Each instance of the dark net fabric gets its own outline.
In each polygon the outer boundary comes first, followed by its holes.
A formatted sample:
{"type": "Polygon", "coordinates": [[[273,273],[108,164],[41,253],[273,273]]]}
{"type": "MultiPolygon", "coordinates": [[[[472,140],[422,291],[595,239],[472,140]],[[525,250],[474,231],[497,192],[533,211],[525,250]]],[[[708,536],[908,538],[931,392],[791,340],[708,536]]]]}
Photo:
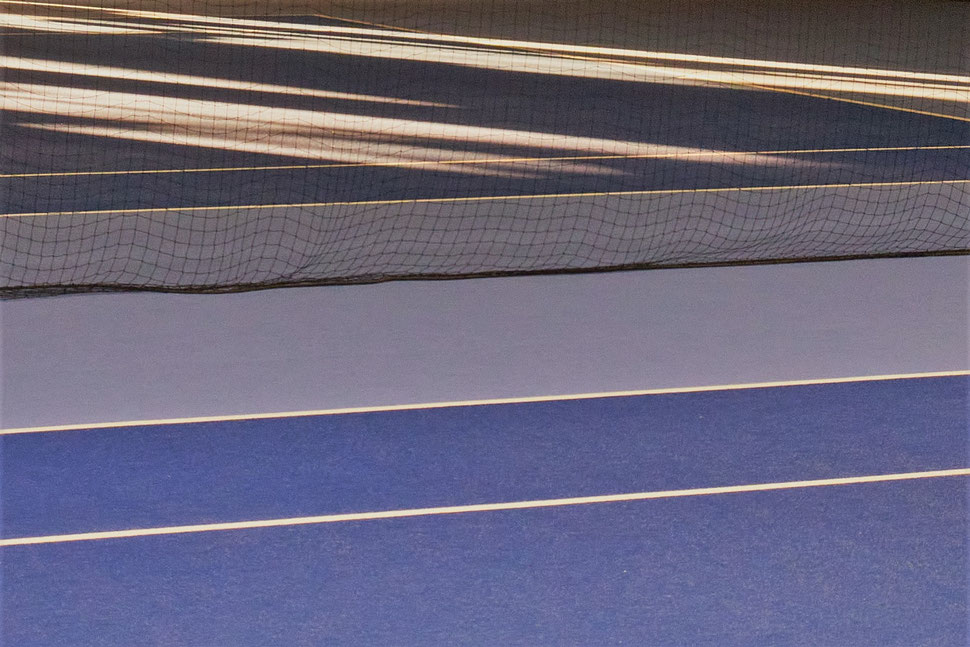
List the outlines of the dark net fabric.
{"type": "Polygon", "coordinates": [[[109,1],[64,5],[3,0],[0,17],[0,298],[102,290],[226,291],[288,285],[353,283],[403,278],[428,278],[968,252],[970,238],[970,2],[540,2],[529,0],[341,0],[333,2],[109,1]]]}

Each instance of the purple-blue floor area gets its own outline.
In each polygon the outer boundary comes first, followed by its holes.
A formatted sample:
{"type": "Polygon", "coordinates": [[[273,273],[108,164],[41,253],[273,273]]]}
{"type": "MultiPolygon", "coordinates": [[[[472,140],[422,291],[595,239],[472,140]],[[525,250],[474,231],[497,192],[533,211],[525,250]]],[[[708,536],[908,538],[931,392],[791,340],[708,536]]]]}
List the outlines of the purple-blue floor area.
{"type": "MultiPolygon", "coordinates": [[[[962,645],[967,641],[968,501],[965,476],[618,503],[10,547],[3,548],[3,642],[10,645],[101,644],[260,645],[375,644],[962,645]]],[[[967,467],[968,378],[951,377],[766,388],[566,401],[27,434],[3,437],[4,538],[175,525],[858,476],[967,467]]]]}

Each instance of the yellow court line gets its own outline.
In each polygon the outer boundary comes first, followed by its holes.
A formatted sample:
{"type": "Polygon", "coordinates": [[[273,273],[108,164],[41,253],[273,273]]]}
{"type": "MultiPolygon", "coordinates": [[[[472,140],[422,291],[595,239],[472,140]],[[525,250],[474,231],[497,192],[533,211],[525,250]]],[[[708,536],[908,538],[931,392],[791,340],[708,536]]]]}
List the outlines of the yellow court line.
{"type": "Polygon", "coordinates": [[[33,545],[211,532],[310,525],[460,514],[573,506],[742,493],[905,481],[922,479],[970,476],[970,467],[915,472],[724,486],[549,499],[391,510],[244,521],[159,527],[0,539],[0,548],[33,545]]]}
{"type": "MultiPolygon", "coordinates": [[[[940,81],[932,84],[920,83],[919,87],[941,89],[947,88],[958,89],[964,87],[969,77],[942,78],[936,79],[936,75],[923,75],[911,72],[861,68],[829,69],[825,66],[813,66],[806,64],[793,64],[779,63],[781,70],[788,68],[808,70],[795,73],[796,77],[824,80],[854,80],[875,81],[881,79],[883,84],[902,86],[910,85],[907,80],[913,78],[940,81]],[[817,70],[826,68],[831,77],[817,70]]],[[[654,65],[652,60],[637,60],[642,58],[692,62],[729,68],[752,67],[751,63],[760,61],[742,60],[719,60],[709,57],[685,55],[679,58],[652,53],[648,56],[632,53],[626,58],[595,54],[573,54],[536,46],[494,44],[493,48],[510,50],[514,52],[536,54],[554,58],[600,63],[633,66],[654,65]]],[[[745,87],[755,87],[766,90],[787,91],[775,86],[727,80],[704,79],[701,83],[745,87]]],[[[689,81],[694,80],[692,75],[679,75],[677,71],[698,72],[697,68],[666,67],[670,77],[689,81]]],[[[789,71],[773,71],[769,69],[765,74],[785,78],[789,75],[789,71]]],[[[889,105],[874,104],[879,107],[895,108],[889,105]]],[[[818,98],[830,98],[819,94],[818,98]]]]}
{"type": "Polygon", "coordinates": [[[556,395],[532,396],[407,404],[276,412],[139,420],[42,426],[0,429],[0,436],[24,434],[82,430],[107,429],[199,423],[278,419],[302,417],[340,415],[479,406],[557,402],[607,398],[700,393],[754,389],[843,384],[896,380],[941,378],[970,376],[970,369],[945,371],[925,372],[758,382],[616,391],[556,395]]]}
{"type": "Polygon", "coordinates": [[[375,27],[397,31],[401,31],[429,35],[434,35],[433,32],[411,28],[394,26],[386,24],[378,23],[362,20],[345,18],[318,13],[313,13],[312,16],[329,20],[334,20],[373,27],[375,27]]]}
{"type": "Polygon", "coordinates": [[[385,206],[403,204],[432,204],[551,199],[567,199],[591,197],[626,197],[639,196],[753,192],[786,191],[849,188],[876,188],[955,185],[970,184],[970,179],[906,181],[763,186],[702,188],[692,189],[663,189],[620,191],[481,196],[347,201],[238,205],[159,207],[51,212],[33,212],[0,214],[0,218],[51,217],[102,215],[126,215],[150,213],[171,213],[206,212],[224,210],[248,210],[294,208],[323,208],[347,206],[385,206]]]}
{"type": "MultiPolygon", "coordinates": [[[[822,94],[748,82],[724,80],[725,81],[707,80],[703,83],[720,85],[732,87],[755,88],[760,90],[790,94],[853,104],[941,118],[970,122],[970,118],[947,114],[908,108],[886,104],[831,96],[822,94]]],[[[561,53],[556,55],[560,58],[579,60],[583,61],[625,64],[633,66],[642,65],[641,61],[609,58],[594,56],[586,56],[561,53]]],[[[671,78],[678,78],[690,80],[690,76],[681,76],[676,73],[677,68],[671,68],[671,78]]]]}
{"type": "MultiPolygon", "coordinates": [[[[38,31],[36,32],[19,32],[8,34],[0,33],[0,38],[7,36],[25,36],[40,37],[44,36],[49,37],[63,37],[81,35],[88,35],[92,32],[72,32],[38,31]]],[[[150,36],[155,36],[162,35],[166,32],[156,31],[136,31],[133,30],[125,35],[150,36]]]]}
{"type": "Polygon", "coordinates": [[[924,151],[969,150],[970,145],[941,145],[935,146],[857,147],[819,149],[788,149],[757,151],[718,151],[600,155],[544,156],[495,158],[476,160],[438,160],[407,162],[369,162],[279,165],[170,169],[147,169],[100,171],[74,171],[0,174],[0,179],[13,179],[55,177],[102,176],[159,174],[238,172],[281,170],[310,170],[334,168],[385,167],[415,167],[419,166],[497,164],[522,163],[550,161],[593,161],[635,159],[674,159],[704,157],[722,157],[734,155],[757,155],[770,156],[867,152],[903,152],[924,151]]]}
{"type": "MultiPolygon", "coordinates": [[[[160,13],[146,10],[134,10],[121,7],[102,6],[79,4],[59,3],[30,0],[0,0],[0,5],[33,6],[45,8],[68,9],[80,10],[105,13],[117,13],[137,15],[150,14],[155,14],[160,13]]],[[[202,17],[208,18],[210,16],[203,14],[182,14],[180,15],[202,17]]],[[[292,17],[306,15],[308,14],[285,14],[280,17],[292,17]]],[[[217,16],[215,17],[232,18],[235,16],[217,16]]]]}
{"type": "Polygon", "coordinates": [[[0,4],[27,6],[37,6],[47,8],[59,8],[78,9],[100,11],[104,12],[116,11],[119,9],[108,7],[101,7],[86,5],[77,5],[61,3],[46,2],[22,0],[0,0],[0,4]]]}
{"type": "Polygon", "coordinates": [[[762,85],[753,83],[737,82],[724,82],[728,85],[756,88],[769,91],[791,94],[833,101],[897,111],[966,122],[970,122],[970,117],[965,117],[910,108],[874,102],[838,97],[817,93],[762,85]]]}
{"type": "Polygon", "coordinates": [[[360,20],[348,19],[320,14],[313,14],[321,17],[350,22],[377,28],[411,32],[421,35],[440,38],[445,42],[463,41],[469,44],[475,44],[526,53],[548,54],[556,57],[595,62],[643,64],[639,59],[669,60],[726,66],[750,66],[792,70],[813,71],[819,73],[876,77],[895,77],[899,78],[963,82],[970,78],[966,76],[857,67],[851,67],[780,61],[770,61],[666,52],[650,52],[594,46],[571,45],[574,52],[588,52],[584,54],[568,53],[570,45],[563,43],[533,42],[442,34],[438,33],[360,20]]]}

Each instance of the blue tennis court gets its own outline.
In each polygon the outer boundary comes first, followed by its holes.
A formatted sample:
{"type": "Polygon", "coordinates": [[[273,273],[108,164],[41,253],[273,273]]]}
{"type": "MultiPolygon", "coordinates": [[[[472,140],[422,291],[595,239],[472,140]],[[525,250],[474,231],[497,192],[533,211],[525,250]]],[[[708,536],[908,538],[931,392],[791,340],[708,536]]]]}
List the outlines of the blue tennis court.
{"type": "Polygon", "coordinates": [[[727,644],[958,645],[966,639],[967,577],[968,376],[952,375],[462,405],[394,410],[5,433],[3,485],[4,634],[7,644],[185,644],[212,645],[321,644],[727,644]]]}

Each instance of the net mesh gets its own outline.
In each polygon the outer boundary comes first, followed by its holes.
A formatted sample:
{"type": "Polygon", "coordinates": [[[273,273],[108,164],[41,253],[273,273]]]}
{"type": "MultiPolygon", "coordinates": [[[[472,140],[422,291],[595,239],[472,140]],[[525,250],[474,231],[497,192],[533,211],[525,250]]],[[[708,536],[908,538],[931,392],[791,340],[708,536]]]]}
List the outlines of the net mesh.
{"type": "Polygon", "coordinates": [[[456,0],[352,0],[313,3],[200,1],[47,3],[1,0],[0,22],[0,298],[96,290],[226,291],[285,285],[350,283],[382,280],[966,252],[970,245],[970,2],[763,2],[456,0]]]}

